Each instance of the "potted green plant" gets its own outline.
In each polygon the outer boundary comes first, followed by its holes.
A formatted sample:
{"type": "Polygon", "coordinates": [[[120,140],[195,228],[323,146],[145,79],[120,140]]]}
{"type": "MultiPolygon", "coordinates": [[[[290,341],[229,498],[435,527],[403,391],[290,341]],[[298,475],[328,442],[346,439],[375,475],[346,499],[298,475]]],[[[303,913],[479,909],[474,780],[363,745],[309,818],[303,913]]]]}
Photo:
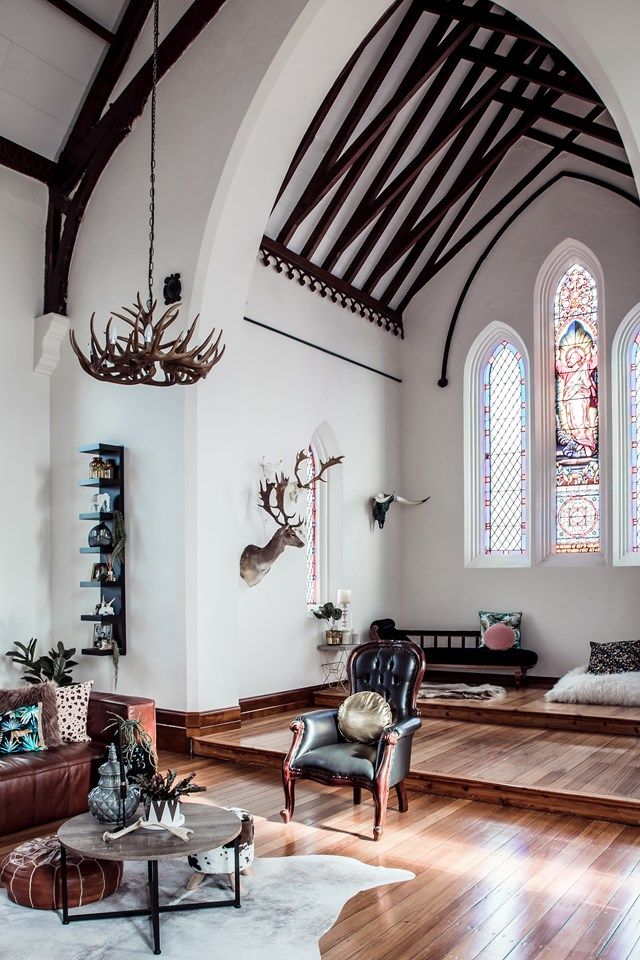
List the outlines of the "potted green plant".
{"type": "Polygon", "coordinates": [[[72,672],[77,663],[73,658],[76,652],[76,648],[65,648],[62,642],[58,642],[57,647],[52,647],[47,655],[36,657],[36,650],[38,642],[36,638],[31,638],[28,644],[24,644],[19,641],[14,641],[14,646],[19,649],[6,651],[5,655],[15,664],[22,669],[24,682],[31,684],[42,683],[50,681],[59,686],[67,686],[74,683],[72,672]]]}
{"type": "Polygon", "coordinates": [[[165,776],[158,772],[148,775],[139,776],[133,779],[140,787],[145,806],[145,820],[160,829],[162,825],[175,826],[181,826],[185,819],[180,809],[180,798],[190,794],[206,791],[206,787],[193,783],[195,772],[176,782],[177,774],[176,770],[168,770],[165,776]]]}
{"type": "Polygon", "coordinates": [[[329,625],[325,632],[325,642],[328,644],[338,644],[342,642],[342,633],[335,629],[335,624],[342,618],[343,612],[341,608],[337,607],[331,602],[327,602],[312,611],[314,616],[320,620],[326,621],[329,625]]]}

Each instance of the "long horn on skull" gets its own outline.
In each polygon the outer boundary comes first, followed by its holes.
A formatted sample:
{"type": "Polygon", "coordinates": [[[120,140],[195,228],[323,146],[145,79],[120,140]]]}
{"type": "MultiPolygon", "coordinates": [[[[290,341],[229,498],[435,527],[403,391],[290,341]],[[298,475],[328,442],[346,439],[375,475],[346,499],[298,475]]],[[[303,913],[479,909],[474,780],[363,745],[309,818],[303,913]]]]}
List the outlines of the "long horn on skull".
{"type": "Polygon", "coordinates": [[[408,499],[395,495],[394,498],[395,502],[411,505],[417,505],[422,504],[428,501],[430,497],[418,500],[414,500],[408,499]]]}

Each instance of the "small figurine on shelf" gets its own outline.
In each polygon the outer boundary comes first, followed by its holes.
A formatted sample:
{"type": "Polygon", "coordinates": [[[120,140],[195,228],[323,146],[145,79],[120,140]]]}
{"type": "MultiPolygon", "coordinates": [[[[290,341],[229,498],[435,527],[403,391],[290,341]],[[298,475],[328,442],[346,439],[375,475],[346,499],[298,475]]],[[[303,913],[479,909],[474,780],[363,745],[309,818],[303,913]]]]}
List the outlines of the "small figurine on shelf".
{"type": "Polygon", "coordinates": [[[100,456],[96,456],[90,461],[89,468],[89,475],[91,479],[112,479],[114,475],[114,465],[112,461],[104,460],[100,456]]]}
{"type": "Polygon", "coordinates": [[[111,498],[109,492],[102,492],[98,493],[94,493],[90,499],[90,509],[97,513],[103,512],[108,513],[111,509],[111,498]]]}
{"type": "Polygon", "coordinates": [[[114,604],[115,602],[115,597],[108,601],[103,598],[99,604],[96,604],[95,610],[95,614],[99,616],[115,616],[114,604]]]}

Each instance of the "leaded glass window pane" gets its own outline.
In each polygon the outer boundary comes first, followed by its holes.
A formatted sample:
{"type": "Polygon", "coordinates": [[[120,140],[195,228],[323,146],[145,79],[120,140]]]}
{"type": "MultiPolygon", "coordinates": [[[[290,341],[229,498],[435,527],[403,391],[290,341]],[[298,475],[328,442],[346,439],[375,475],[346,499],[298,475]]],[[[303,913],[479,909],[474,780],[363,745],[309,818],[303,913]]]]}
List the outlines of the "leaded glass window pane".
{"type": "Polygon", "coordinates": [[[592,553],[600,551],[599,423],[598,418],[598,294],[595,280],[584,267],[575,263],[566,272],[558,284],[554,302],[555,407],[556,417],[556,553],[592,553]]]}
{"type": "Polygon", "coordinates": [[[631,542],[631,551],[635,553],[640,552],[639,510],[638,491],[638,463],[639,415],[640,381],[638,375],[638,365],[640,358],[640,330],[638,330],[631,345],[630,351],[628,375],[629,379],[629,407],[628,411],[629,437],[630,444],[629,449],[630,458],[629,469],[630,486],[629,491],[630,502],[631,542]]]}
{"type": "MultiPolygon", "coordinates": [[[[318,557],[318,496],[317,481],[313,481],[310,486],[307,493],[306,524],[306,568],[307,572],[306,583],[306,602],[309,607],[319,604],[318,557]]],[[[307,483],[317,474],[317,461],[314,449],[310,446],[309,451],[310,456],[307,462],[307,483]]]]}
{"type": "Polygon", "coordinates": [[[517,348],[506,340],[501,340],[485,364],[483,377],[484,455],[483,497],[484,505],[484,553],[489,556],[510,556],[526,554],[527,549],[527,457],[526,416],[527,394],[526,373],[523,359],[517,348]]]}

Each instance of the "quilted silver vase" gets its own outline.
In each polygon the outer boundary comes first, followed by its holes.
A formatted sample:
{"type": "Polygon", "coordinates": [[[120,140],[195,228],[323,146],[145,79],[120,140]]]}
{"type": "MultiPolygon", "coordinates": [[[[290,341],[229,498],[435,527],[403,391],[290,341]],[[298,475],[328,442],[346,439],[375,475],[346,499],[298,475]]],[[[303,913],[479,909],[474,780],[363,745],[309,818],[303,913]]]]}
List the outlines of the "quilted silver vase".
{"type": "MultiPolygon", "coordinates": [[[[106,762],[99,767],[99,783],[89,792],[88,799],[89,810],[100,823],[116,824],[121,818],[120,777],[120,766],[114,743],[110,745],[106,762]]],[[[137,785],[127,784],[127,791],[124,803],[125,823],[130,820],[138,807],[140,800],[140,789],[137,785]]]]}

